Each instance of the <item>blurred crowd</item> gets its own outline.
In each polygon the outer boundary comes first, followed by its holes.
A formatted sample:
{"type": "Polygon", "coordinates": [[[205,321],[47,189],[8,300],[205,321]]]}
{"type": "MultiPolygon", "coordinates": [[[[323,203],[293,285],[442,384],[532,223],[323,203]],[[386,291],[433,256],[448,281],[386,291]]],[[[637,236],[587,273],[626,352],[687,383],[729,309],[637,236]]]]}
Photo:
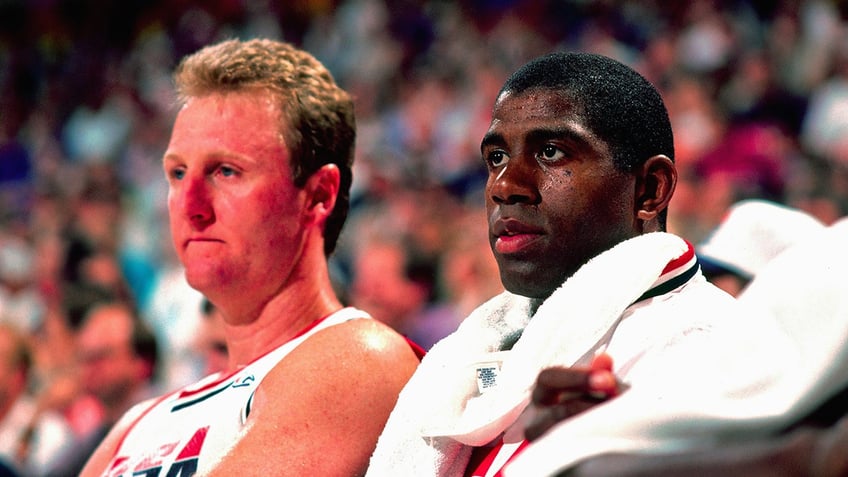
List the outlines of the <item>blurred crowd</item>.
{"type": "Polygon", "coordinates": [[[223,38],[269,37],[294,42],[317,56],[356,100],[358,132],[351,214],[331,263],[339,295],[427,347],[454,329],[473,308],[502,290],[497,269],[489,252],[482,192],[486,171],[478,150],[497,91],[508,74],[533,56],[559,49],[599,52],[634,66],[660,89],[670,110],[680,179],[670,212],[669,229],[695,243],[702,241],[739,199],[762,198],[803,210],[827,225],[848,213],[848,10],[842,2],[821,0],[695,0],[687,2],[588,0],[411,1],[407,0],[194,1],[14,0],[0,3],[0,323],[0,453],[25,466],[32,475],[46,475],[70,444],[90,439],[114,413],[140,395],[171,389],[195,380],[227,351],[214,332],[209,304],[185,283],[171,248],[165,205],[167,187],[160,163],[174,113],[170,73],[181,56],[223,38]],[[133,324],[103,326],[98,339],[86,338],[95,311],[104,303],[129,305],[133,324]],[[151,354],[139,337],[138,325],[149,329],[159,349],[151,354]],[[27,405],[13,425],[7,416],[25,398],[27,405]]]}

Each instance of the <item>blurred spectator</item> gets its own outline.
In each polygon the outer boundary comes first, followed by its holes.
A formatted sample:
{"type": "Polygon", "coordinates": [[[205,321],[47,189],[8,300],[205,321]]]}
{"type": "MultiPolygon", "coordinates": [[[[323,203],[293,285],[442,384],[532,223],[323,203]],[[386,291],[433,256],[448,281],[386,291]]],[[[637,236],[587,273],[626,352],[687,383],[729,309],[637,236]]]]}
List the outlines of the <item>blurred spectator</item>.
{"type": "Polygon", "coordinates": [[[503,291],[496,262],[487,243],[485,217],[474,212],[456,218],[456,232],[448,240],[438,266],[437,286],[438,298],[425,312],[416,318],[408,332],[410,337],[426,349],[456,330],[459,325],[477,306],[503,291]]]}
{"type": "Polygon", "coordinates": [[[674,130],[675,160],[679,175],[675,196],[669,208],[669,230],[677,232],[688,239],[697,241],[715,225],[728,204],[724,202],[716,205],[709,199],[704,199],[703,194],[717,192],[707,187],[702,191],[702,177],[698,175],[695,167],[699,159],[721,141],[726,125],[717,104],[712,100],[708,87],[696,78],[686,74],[668,74],[670,75],[661,91],[668,106],[669,116],[674,130]]]}
{"type": "Polygon", "coordinates": [[[196,381],[203,376],[203,363],[193,343],[199,329],[202,325],[201,315],[203,295],[187,283],[182,264],[166,261],[161,265],[156,277],[148,304],[140,311],[142,318],[153,330],[161,350],[161,385],[164,390],[173,390],[196,381]]]}
{"type": "Polygon", "coordinates": [[[848,116],[844,113],[848,107],[848,38],[843,35],[834,39],[833,52],[832,74],[821,84],[811,92],[809,108],[803,122],[801,133],[801,141],[808,149],[812,153],[837,163],[848,164],[848,116]]]}
{"type": "Polygon", "coordinates": [[[51,410],[41,407],[37,397],[32,394],[30,375],[32,364],[32,357],[27,337],[16,328],[7,324],[0,324],[0,458],[24,475],[42,475],[61,451],[73,445],[73,435],[70,428],[61,416],[51,410]]]}
{"type": "Polygon", "coordinates": [[[432,265],[423,260],[418,260],[414,252],[398,239],[374,239],[358,248],[353,264],[353,279],[349,298],[352,305],[361,309],[367,309],[373,317],[389,325],[402,334],[409,336],[411,330],[415,325],[415,317],[424,310],[435,287],[432,265]]]}
{"type": "Polygon", "coordinates": [[[117,301],[99,303],[87,313],[77,334],[77,348],[79,363],[79,382],[83,396],[88,395],[95,397],[102,410],[102,416],[91,431],[60,456],[46,475],[57,476],[78,475],[90,455],[114,424],[132,405],[158,394],[157,382],[158,350],[154,335],[129,304],[117,301]]]}
{"type": "Polygon", "coordinates": [[[76,238],[95,248],[102,247],[114,250],[119,238],[119,228],[124,210],[123,196],[115,169],[109,165],[93,165],[84,168],[85,176],[79,190],[72,199],[72,219],[69,223],[69,233],[71,237],[76,238]]]}
{"type": "Polygon", "coordinates": [[[0,220],[4,219],[6,214],[19,214],[25,210],[29,195],[28,184],[32,177],[33,169],[32,153],[21,140],[19,133],[24,117],[24,107],[12,94],[4,93],[0,83],[0,109],[4,112],[0,117],[0,220]]]}
{"type": "Polygon", "coordinates": [[[16,327],[26,333],[34,333],[41,325],[46,306],[35,281],[35,255],[32,246],[23,238],[9,234],[4,235],[0,230],[0,322],[7,323],[16,327]]]}
{"type": "Polygon", "coordinates": [[[737,201],[749,198],[761,198],[779,202],[784,201],[789,160],[781,130],[768,124],[744,123],[729,123],[721,141],[702,155],[693,166],[699,181],[702,201],[708,194],[707,201],[712,210],[725,210],[737,201]]]}
{"type": "Polygon", "coordinates": [[[774,64],[763,50],[753,49],[741,53],[727,80],[719,88],[716,95],[727,115],[730,122],[760,124],[779,128],[781,132],[789,137],[796,137],[800,131],[807,105],[804,97],[793,92],[778,82],[774,64]]]}
{"type": "Polygon", "coordinates": [[[195,342],[199,355],[203,357],[204,364],[203,375],[209,375],[227,370],[228,360],[228,350],[223,317],[217,307],[204,297],[201,304],[201,313],[202,319],[195,342]]]}
{"type": "MultiPolygon", "coordinates": [[[[112,163],[120,156],[130,129],[132,115],[125,104],[121,104],[121,97],[115,94],[115,90],[104,84],[102,88],[87,89],[83,94],[84,102],[77,106],[65,124],[61,135],[67,151],[67,156],[70,160],[98,165],[112,163]]],[[[112,71],[102,75],[107,78],[115,76],[116,72],[112,71]]]]}
{"type": "Polygon", "coordinates": [[[694,0],[686,11],[685,24],[681,30],[677,48],[679,65],[685,70],[699,74],[708,75],[725,67],[732,57],[735,41],[733,26],[729,22],[729,18],[718,8],[718,4],[711,0],[694,0]]]}

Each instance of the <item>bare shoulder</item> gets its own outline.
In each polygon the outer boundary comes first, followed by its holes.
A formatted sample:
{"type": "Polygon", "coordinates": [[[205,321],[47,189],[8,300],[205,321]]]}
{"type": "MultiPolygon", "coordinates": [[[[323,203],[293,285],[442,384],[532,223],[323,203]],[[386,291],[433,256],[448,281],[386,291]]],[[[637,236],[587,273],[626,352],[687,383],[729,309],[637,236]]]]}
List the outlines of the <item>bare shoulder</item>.
{"type": "Polygon", "coordinates": [[[378,422],[385,420],[393,407],[401,390],[417,368],[419,360],[407,340],[385,324],[373,319],[355,319],[322,329],[304,341],[272,369],[257,390],[255,405],[258,411],[263,404],[265,395],[278,401],[282,395],[291,400],[290,406],[299,408],[302,415],[310,415],[319,408],[327,419],[327,404],[337,403],[339,407],[330,412],[338,412],[340,419],[349,419],[349,412],[359,412],[358,417],[364,417],[368,414],[378,422]],[[300,383],[294,390],[290,384],[294,382],[300,383]]]}
{"type": "Polygon", "coordinates": [[[376,386],[384,385],[394,389],[398,384],[397,379],[405,383],[419,363],[419,359],[406,339],[390,327],[376,320],[370,319],[356,319],[331,326],[316,333],[300,345],[275,368],[269,376],[274,383],[273,375],[294,373],[298,374],[316,372],[323,376],[330,377],[334,371],[359,380],[362,386],[372,380],[376,386]]]}
{"type": "Polygon", "coordinates": [[[334,343],[341,350],[347,350],[353,353],[373,353],[377,357],[410,358],[417,365],[418,359],[415,355],[409,342],[396,331],[387,325],[375,319],[355,319],[324,329],[313,337],[315,345],[334,343]]]}
{"type": "Polygon", "coordinates": [[[257,388],[243,437],[215,470],[224,476],[259,462],[275,475],[363,475],[377,440],[401,390],[417,367],[419,360],[404,338],[383,324],[369,319],[356,319],[323,329],[309,337],[276,365],[257,388]],[[284,452],[267,453],[268,445],[278,445],[284,452]]]}

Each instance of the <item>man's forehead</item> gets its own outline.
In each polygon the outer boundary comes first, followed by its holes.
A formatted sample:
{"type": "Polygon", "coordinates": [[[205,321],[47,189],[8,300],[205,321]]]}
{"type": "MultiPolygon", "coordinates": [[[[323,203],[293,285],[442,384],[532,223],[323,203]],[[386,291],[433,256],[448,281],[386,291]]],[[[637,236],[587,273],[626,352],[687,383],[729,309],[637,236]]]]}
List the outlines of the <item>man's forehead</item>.
{"type": "Polygon", "coordinates": [[[520,117],[522,121],[532,118],[536,118],[548,120],[564,117],[576,118],[582,116],[583,110],[582,105],[571,94],[562,91],[544,88],[536,88],[517,93],[508,91],[501,94],[495,104],[493,110],[493,121],[507,119],[511,116],[520,117]]]}
{"type": "Polygon", "coordinates": [[[517,128],[524,131],[533,129],[548,130],[561,130],[574,129],[587,131],[582,110],[570,97],[555,90],[543,89],[535,89],[516,94],[507,92],[501,95],[495,106],[487,136],[497,134],[499,130],[506,128],[517,128]]]}

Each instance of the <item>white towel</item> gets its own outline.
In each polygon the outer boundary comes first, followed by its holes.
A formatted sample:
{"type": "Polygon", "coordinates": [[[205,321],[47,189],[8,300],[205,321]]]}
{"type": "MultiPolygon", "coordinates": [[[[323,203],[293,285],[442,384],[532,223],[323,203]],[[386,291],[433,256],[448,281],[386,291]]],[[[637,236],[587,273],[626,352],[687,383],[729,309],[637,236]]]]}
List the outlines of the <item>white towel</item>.
{"type": "MultiPolygon", "coordinates": [[[[789,360],[782,374],[743,394],[723,392],[719,383],[698,382],[699,376],[677,376],[664,387],[641,386],[637,383],[629,390],[614,400],[560,424],[524,450],[503,470],[506,477],[551,476],[585,458],[609,452],[670,452],[763,436],[781,429],[808,413],[848,383],[848,295],[843,273],[848,265],[848,219],[844,219],[820,234],[785,251],[765,267],[740,298],[741,305],[770,312],[794,340],[786,350],[787,356],[799,350],[801,359],[789,360]],[[665,396],[662,407],[656,405],[660,396],[665,396]]],[[[724,349],[723,353],[739,353],[739,349],[724,349]]],[[[754,333],[753,339],[767,339],[754,333]]]]}
{"type": "Polygon", "coordinates": [[[585,361],[606,344],[626,308],[652,286],[670,261],[683,255],[690,246],[675,235],[657,232],[630,239],[597,256],[579,270],[539,306],[531,321],[532,300],[505,292],[495,297],[473,312],[454,333],[434,345],[402,392],[372,457],[368,476],[410,475],[423,476],[462,476],[473,446],[481,446],[495,439],[516,420],[529,401],[530,390],[540,370],[553,365],[571,366],[585,361]],[[501,361],[496,387],[480,395],[476,371],[480,362],[501,361]],[[498,353],[503,343],[521,332],[521,337],[509,353],[498,353]]]}

